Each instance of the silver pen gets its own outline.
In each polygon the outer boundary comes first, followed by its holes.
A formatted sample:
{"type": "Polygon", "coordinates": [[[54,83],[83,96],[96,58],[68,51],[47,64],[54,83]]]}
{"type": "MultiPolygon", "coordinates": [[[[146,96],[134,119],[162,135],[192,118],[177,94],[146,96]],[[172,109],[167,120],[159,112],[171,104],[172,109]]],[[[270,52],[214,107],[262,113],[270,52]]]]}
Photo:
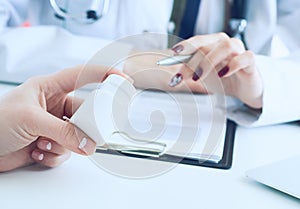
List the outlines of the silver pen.
{"type": "Polygon", "coordinates": [[[193,55],[193,54],[189,55],[179,55],[165,58],[158,61],[157,60],[157,65],[164,66],[174,65],[182,63],[185,63],[189,61],[193,55]]]}

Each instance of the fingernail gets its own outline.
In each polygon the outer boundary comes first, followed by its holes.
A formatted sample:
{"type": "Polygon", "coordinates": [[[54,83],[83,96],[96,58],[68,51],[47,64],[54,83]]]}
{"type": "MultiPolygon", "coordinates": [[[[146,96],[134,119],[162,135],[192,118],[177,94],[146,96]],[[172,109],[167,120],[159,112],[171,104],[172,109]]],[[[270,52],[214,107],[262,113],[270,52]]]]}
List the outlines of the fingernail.
{"type": "Polygon", "coordinates": [[[95,148],[95,143],[91,140],[85,137],[84,137],[79,144],[78,148],[83,151],[87,154],[92,154],[94,152],[95,148]]]}
{"type": "Polygon", "coordinates": [[[199,80],[199,79],[201,76],[203,72],[202,68],[198,67],[200,68],[196,68],[198,69],[193,73],[193,75],[192,79],[195,81],[199,80]]]}
{"type": "Polygon", "coordinates": [[[38,155],[38,160],[42,161],[44,158],[44,153],[43,155],[42,153],[38,155]]]}
{"type": "Polygon", "coordinates": [[[176,53],[181,53],[179,52],[183,51],[184,47],[183,45],[176,45],[172,47],[171,50],[172,50],[176,53]]]}
{"type": "Polygon", "coordinates": [[[218,72],[218,75],[220,78],[224,76],[228,73],[229,69],[229,68],[230,67],[226,66],[218,72]]]}
{"type": "Polygon", "coordinates": [[[78,147],[79,149],[84,150],[82,149],[86,146],[87,142],[87,139],[84,137],[81,141],[78,147]]]}
{"type": "Polygon", "coordinates": [[[174,87],[178,85],[182,80],[183,79],[182,74],[178,73],[173,77],[172,78],[169,83],[168,85],[171,87],[174,87]]]}
{"type": "Polygon", "coordinates": [[[44,159],[44,154],[39,152],[40,151],[33,151],[32,156],[34,159],[41,161],[44,159]]]}
{"type": "Polygon", "coordinates": [[[46,146],[46,148],[49,152],[51,150],[52,146],[53,145],[49,142],[46,146]]]}

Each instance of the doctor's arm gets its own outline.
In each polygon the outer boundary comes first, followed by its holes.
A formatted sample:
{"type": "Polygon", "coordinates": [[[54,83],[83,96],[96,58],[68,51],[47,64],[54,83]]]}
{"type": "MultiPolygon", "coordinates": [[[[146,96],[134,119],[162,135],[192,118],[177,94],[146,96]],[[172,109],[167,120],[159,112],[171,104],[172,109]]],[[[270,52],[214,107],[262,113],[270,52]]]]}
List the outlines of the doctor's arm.
{"type": "Polygon", "coordinates": [[[0,98],[0,161],[0,172],[2,172],[25,166],[36,162],[51,168],[59,165],[69,158],[70,154],[69,150],[82,155],[89,155],[94,153],[96,144],[90,137],[70,123],[63,120],[63,116],[71,117],[74,111],[80,106],[82,101],[77,98],[69,96],[68,93],[88,83],[99,82],[103,81],[108,75],[113,73],[125,76],[117,70],[110,70],[106,67],[98,66],[88,66],[86,67],[78,66],[73,68],[67,69],[53,75],[36,77],[30,79],[7,94],[0,98]]]}
{"type": "Polygon", "coordinates": [[[257,126],[288,122],[300,119],[300,101],[297,96],[298,95],[300,71],[299,53],[292,56],[280,59],[256,55],[250,51],[245,50],[243,45],[239,40],[230,38],[222,33],[209,35],[197,36],[177,44],[172,48],[174,52],[168,52],[175,55],[194,54],[188,63],[193,67],[186,67],[185,65],[163,66],[155,67],[155,62],[163,57],[151,56],[151,64],[145,68],[157,68],[143,75],[139,71],[146,62],[138,59],[135,63],[129,62],[125,67],[125,71],[134,78],[136,85],[141,88],[148,88],[150,85],[160,89],[175,91],[185,91],[184,86],[188,86],[193,92],[208,93],[203,85],[212,72],[219,76],[224,88],[226,95],[233,96],[233,102],[228,107],[228,117],[241,125],[248,126],[257,126]],[[181,76],[181,82],[177,85],[171,88],[168,84],[172,78],[181,76]],[[146,76],[148,79],[141,79],[146,76]],[[136,63],[141,63],[136,67],[136,63]]]}
{"type": "Polygon", "coordinates": [[[243,105],[233,106],[229,108],[229,117],[242,125],[249,126],[258,126],[281,123],[290,122],[300,120],[300,109],[299,88],[300,86],[299,82],[300,74],[300,49],[288,57],[280,58],[274,58],[266,56],[256,55],[255,58],[257,69],[259,70],[263,83],[262,107],[261,112],[250,110],[243,105]]]}
{"type": "Polygon", "coordinates": [[[125,72],[132,76],[135,80],[135,85],[142,88],[147,88],[152,85],[164,90],[179,91],[190,91],[202,93],[215,93],[207,89],[204,84],[209,85],[208,78],[214,72],[219,76],[225,91],[226,95],[234,96],[238,98],[243,102],[253,108],[260,109],[262,106],[262,95],[263,89],[261,77],[255,65],[254,54],[250,51],[246,51],[242,42],[237,39],[229,38],[225,33],[216,33],[216,34],[196,36],[181,42],[173,46],[172,50],[164,52],[165,55],[192,55],[192,58],[188,60],[187,64],[181,64],[166,66],[159,66],[156,64],[158,60],[163,58],[162,51],[156,55],[144,55],[148,57],[138,57],[129,61],[125,65],[125,72]],[[140,69],[154,69],[144,73],[139,73],[140,69]],[[168,85],[173,80],[181,80],[175,85],[168,85]],[[142,79],[142,77],[149,77],[149,79],[142,79]]]}
{"type": "MultiPolygon", "coordinates": [[[[201,45],[206,42],[204,36],[197,36],[177,44],[173,49],[175,54],[188,54],[195,53],[194,49],[197,48],[196,54],[200,53],[201,60],[192,70],[182,67],[179,71],[187,80],[194,81],[197,85],[201,85],[201,80],[205,80],[212,71],[216,71],[216,74],[220,77],[226,95],[232,96],[237,99],[234,105],[228,105],[228,117],[243,126],[258,126],[289,122],[293,121],[300,120],[300,108],[299,110],[300,100],[298,96],[300,70],[300,51],[294,53],[294,54],[284,58],[273,58],[268,56],[256,55],[253,52],[245,50],[243,44],[238,39],[226,37],[224,33],[217,36],[224,36],[210,44],[201,45]],[[178,51],[178,46],[181,46],[181,50],[178,51]],[[188,47],[193,45],[192,49],[188,47]]],[[[195,56],[189,61],[197,63],[197,56],[195,56]]]]}

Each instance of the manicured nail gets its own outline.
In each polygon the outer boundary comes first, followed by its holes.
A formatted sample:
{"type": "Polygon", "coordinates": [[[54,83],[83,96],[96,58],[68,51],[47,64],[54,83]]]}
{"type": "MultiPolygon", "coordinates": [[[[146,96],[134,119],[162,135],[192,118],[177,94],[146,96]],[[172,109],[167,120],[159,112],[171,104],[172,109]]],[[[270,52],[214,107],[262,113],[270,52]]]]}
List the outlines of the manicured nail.
{"type": "Polygon", "coordinates": [[[229,70],[229,68],[230,67],[226,66],[218,72],[218,76],[221,78],[227,74],[229,70]]]}
{"type": "Polygon", "coordinates": [[[79,149],[83,150],[84,148],[87,144],[87,138],[84,137],[81,141],[78,147],[79,149]]]}
{"type": "Polygon", "coordinates": [[[95,151],[96,143],[92,140],[88,138],[84,137],[79,144],[78,147],[80,149],[84,152],[89,155],[89,154],[93,154],[95,151]]]}
{"type": "Polygon", "coordinates": [[[44,158],[44,153],[43,155],[42,153],[38,155],[38,160],[42,161],[44,158]]]}
{"type": "Polygon", "coordinates": [[[172,47],[171,50],[172,50],[176,53],[181,53],[179,52],[183,51],[184,47],[183,45],[176,45],[172,47]]]}
{"type": "Polygon", "coordinates": [[[35,150],[34,152],[33,150],[32,157],[35,159],[41,161],[44,159],[44,155],[45,154],[41,153],[40,152],[35,150]]]}
{"type": "Polygon", "coordinates": [[[182,74],[178,73],[173,77],[172,78],[169,83],[168,85],[171,87],[174,87],[178,85],[183,79],[182,74]]]}
{"type": "Polygon", "coordinates": [[[195,69],[197,70],[193,73],[193,75],[192,79],[195,81],[199,80],[199,79],[201,76],[203,72],[202,68],[198,67],[200,68],[195,69]]]}
{"type": "Polygon", "coordinates": [[[51,150],[52,146],[53,145],[49,142],[46,146],[46,148],[49,152],[51,150]]]}

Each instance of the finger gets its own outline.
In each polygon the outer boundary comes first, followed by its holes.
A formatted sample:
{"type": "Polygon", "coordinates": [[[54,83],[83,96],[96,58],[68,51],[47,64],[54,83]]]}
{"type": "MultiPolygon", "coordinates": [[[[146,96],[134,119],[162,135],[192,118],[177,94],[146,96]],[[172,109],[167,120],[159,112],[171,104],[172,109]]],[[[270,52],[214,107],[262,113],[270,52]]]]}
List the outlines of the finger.
{"type": "MultiPolygon", "coordinates": [[[[195,91],[195,86],[189,81],[191,77],[193,81],[197,81],[202,75],[203,70],[199,67],[199,63],[205,58],[206,54],[214,48],[217,43],[213,43],[206,46],[204,46],[198,49],[196,53],[194,53],[192,57],[189,61],[190,62],[178,65],[177,64],[179,70],[171,79],[169,83],[169,86],[175,88],[172,90],[181,89],[182,89],[182,85],[181,81],[183,80],[188,83],[188,87],[194,86],[192,87],[195,91]]],[[[197,88],[197,92],[203,92],[203,86],[202,86],[199,91],[199,88],[197,88]]]]}
{"type": "Polygon", "coordinates": [[[112,74],[116,74],[121,76],[127,79],[131,82],[133,81],[125,74],[113,68],[112,68],[105,66],[85,65],[87,66],[78,66],[61,71],[53,75],[48,78],[49,82],[48,81],[49,85],[46,85],[46,87],[51,88],[51,86],[59,86],[59,90],[60,89],[66,93],[68,93],[87,84],[92,83],[102,82],[104,80],[110,75],[112,74]]]}
{"type": "Polygon", "coordinates": [[[72,124],[66,121],[60,119],[41,109],[35,111],[35,116],[33,124],[37,124],[33,130],[33,134],[37,136],[42,136],[53,140],[67,149],[82,155],[89,155],[94,153],[96,144],[90,137],[72,124]]]}
{"type": "Polygon", "coordinates": [[[59,144],[54,141],[50,139],[42,138],[41,138],[37,140],[37,146],[40,150],[53,153],[54,154],[61,155],[67,152],[67,149],[66,149],[59,144]]]}
{"type": "Polygon", "coordinates": [[[80,98],[69,96],[67,96],[64,106],[64,110],[65,116],[67,116],[68,118],[72,118],[71,117],[77,110],[84,101],[85,100],[80,98]]]}
{"type": "Polygon", "coordinates": [[[186,83],[181,81],[186,81],[190,79],[191,77],[194,79],[198,80],[202,73],[202,69],[199,69],[198,66],[201,61],[205,56],[201,51],[197,51],[189,61],[190,62],[182,64],[178,71],[171,79],[169,83],[170,88],[171,87],[175,87],[181,89],[184,84],[186,83]]]}
{"type": "Polygon", "coordinates": [[[234,74],[242,70],[244,73],[249,74],[255,72],[255,58],[254,53],[250,51],[247,51],[235,57],[228,63],[228,69],[229,69],[228,73],[224,74],[223,78],[224,77],[229,77],[234,74]]]}
{"type": "Polygon", "coordinates": [[[204,35],[200,35],[192,37],[186,40],[180,42],[173,46],[172,49],[175,54],[193,54],[197,50],[202,47],[205,46],[212,44],[221,40],[228,39],[229,39],[228,35],[227,35],[224,33],[214,33],[216,34],[204,35]]]}
{"type": "Polygon", "coordinates": [[[60,165],[64,162],[69,159],[71,155],[70,152],[70,151],[65,152],[64,154],[58,155],[51,153],[43,151],[43,150],[36,149],[32,152],[31,156],[34,161],[45,166],[50,167],[56,167],[60,165]]]}
{"type": "Polygon", "coordinates": [[[239,40],[234,38],[230,39],[221,39],[215,43],[210,44],[206,46],[199,48],[185,67],[181,67],[183,68],[176,74],[176,76],[181,75],[184,79],[189,77],[193,79],[191,80],[197,81],[201,78],[202,81],[209,75],[212,70],[218,71],[222,69],[219,76],[227,73],[229,69],[224,68],[227,64],[229,59],[234,56],[244,51],[244,46],[239,40]],[[188,71],[186,66],[191,69],[193,71],[188,71]]]}
{"type": "Polygon", "coordinates": [[[199,67],[203,69],[203,73],[201,78],[202,80],[206,78],[212,71],[212,70],[216,70],[218,73],[219,77],[221,77],[228,72],[228,68],[224,68],[228,63],[231,58],[240,54],[244,52],[244,47],[242,43],[237,39],[236,38],[233,38],[229,39],[220,41],[208,54],[207,53],[205,58],[200,62],[199,67]]]}

